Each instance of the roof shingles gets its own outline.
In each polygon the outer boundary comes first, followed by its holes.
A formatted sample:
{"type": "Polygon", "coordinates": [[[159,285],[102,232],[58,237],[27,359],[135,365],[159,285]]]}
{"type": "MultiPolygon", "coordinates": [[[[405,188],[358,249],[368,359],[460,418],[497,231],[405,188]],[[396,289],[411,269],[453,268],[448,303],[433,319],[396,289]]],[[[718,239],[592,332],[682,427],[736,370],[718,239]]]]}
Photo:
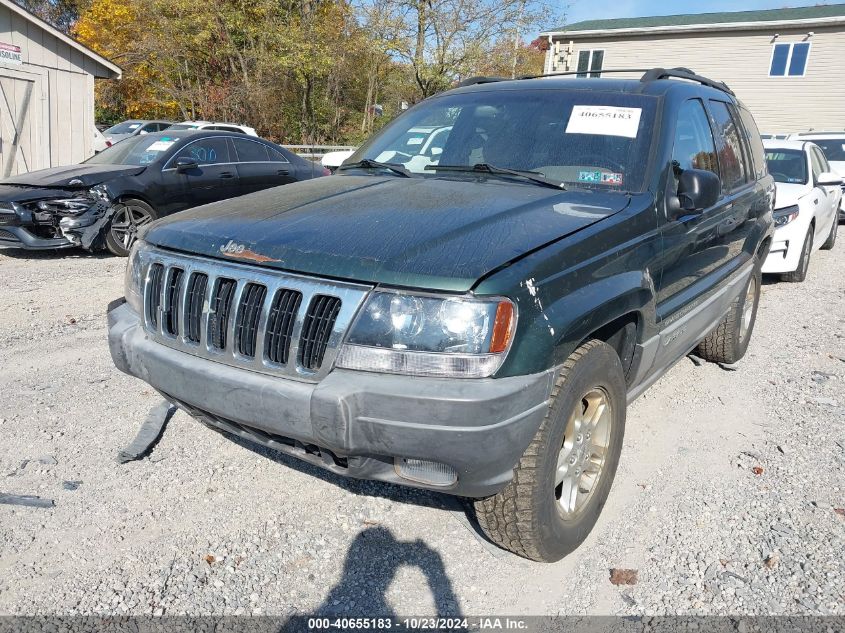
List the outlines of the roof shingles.
{"type": "Polygon", "coordinates": [[[845,4],[835,4],[795,8],[734,12],[726,12],[612,19],[583,21],[550,29],[545,32],[573,31],[591,31],[596,30],[607,31],[638,28],[647,28],[751,22],[758,22],[811,19],[845,16],[845,4]]]}

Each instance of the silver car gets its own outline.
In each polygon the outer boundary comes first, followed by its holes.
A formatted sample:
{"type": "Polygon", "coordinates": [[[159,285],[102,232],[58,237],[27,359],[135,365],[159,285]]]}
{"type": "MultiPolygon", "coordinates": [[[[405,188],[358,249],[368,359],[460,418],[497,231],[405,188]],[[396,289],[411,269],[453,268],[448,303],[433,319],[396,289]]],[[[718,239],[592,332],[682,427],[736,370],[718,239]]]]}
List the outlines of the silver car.
{"type": "Polygon", "coordinates": [[[127,120],[106,129],[103,133],[107,142],[112,145],[131,136],[162,131],[173,125],[173,122],[160,120],[127,120]]]}

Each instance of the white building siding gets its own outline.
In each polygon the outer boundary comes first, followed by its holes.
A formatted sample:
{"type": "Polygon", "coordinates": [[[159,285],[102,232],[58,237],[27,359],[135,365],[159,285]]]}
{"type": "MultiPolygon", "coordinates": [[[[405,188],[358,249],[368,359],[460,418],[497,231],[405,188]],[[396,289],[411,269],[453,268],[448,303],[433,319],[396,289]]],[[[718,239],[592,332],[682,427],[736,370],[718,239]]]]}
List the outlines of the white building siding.
{"type": "Polygon", "coordinates": [[[23,15],[0,0],[0,42],[20,47],[22,64],[11,64],[0,61],[0,167],[0,177],[48,167],[81,162],[93,154],[94,110],[94,77],[118,77],[116,66],[106,67],[107,62],[56,35],[34,18],[23,15]],[[27,91],[30,95],[28,105],[24,108],[27,91]],[[12,161],[8,160],[16,147],[12,161]],[[19,130],[16,126],[23,120],[19,130]]]}
{"type": "Polygon", "coordinates": [[[604,49],[603,69],[622,68],[685,67],[705,76],[727,83],[752,112],[761,130],[770,133],[784,133],[814,129],[845,130],[845,28],[820,26],[807,28],[710,33],[625,35],[624,37],[598,37],[567,39],[565,35],[557,37],[547,56],[547,71],[576,70],[579,50],[604,49]],[[805,77],[769,77],[772,53],[774,43],[804,42],[811,42],[805,77]],[[811,29],[815,34],[808,38],[811,29]]]}

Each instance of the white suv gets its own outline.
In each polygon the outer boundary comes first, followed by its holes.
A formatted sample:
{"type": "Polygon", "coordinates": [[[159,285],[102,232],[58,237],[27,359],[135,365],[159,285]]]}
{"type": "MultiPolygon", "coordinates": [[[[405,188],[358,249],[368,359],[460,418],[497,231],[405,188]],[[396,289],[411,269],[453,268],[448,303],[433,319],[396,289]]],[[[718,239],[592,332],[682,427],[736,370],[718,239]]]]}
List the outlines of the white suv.
{"type": "MultiPolygon", "coordinates": [[[[839,132],[810,132],[791,134],[788,138],[789,140],[804,141],[811,141],[821,148],[827,159],[833,172],[837,173],[840,177],[845,178],[845,131],[839,132]]],[[[845,195],[840,205],[839,212],[839,222],[845,221],[845,195]]],[[[845,185],[843,185],[843,191],[845,191],[845,185]]]]}
{"type": "Polygon", "coordinates": [[[239,133],[256,137],[259,136],[254,128],[242,125],[222,122],[201,121],[186,121],[169,126],[168,130],[214,130],[239,133]]]}

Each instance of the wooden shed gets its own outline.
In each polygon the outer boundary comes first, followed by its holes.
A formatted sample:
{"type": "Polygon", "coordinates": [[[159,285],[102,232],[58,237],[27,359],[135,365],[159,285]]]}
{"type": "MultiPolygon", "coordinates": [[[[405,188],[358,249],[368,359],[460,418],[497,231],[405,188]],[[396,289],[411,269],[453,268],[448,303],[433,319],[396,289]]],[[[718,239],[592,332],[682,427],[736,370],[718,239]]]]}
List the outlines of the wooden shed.
{"type": "Polygon", "coordinates": [[[93,154],[92,144],[94,137],[94,78],[120,79],[122,69],[27,11],[11,0],[0,0],[0,178],[49,167],[80,162],[93,154]]]}

